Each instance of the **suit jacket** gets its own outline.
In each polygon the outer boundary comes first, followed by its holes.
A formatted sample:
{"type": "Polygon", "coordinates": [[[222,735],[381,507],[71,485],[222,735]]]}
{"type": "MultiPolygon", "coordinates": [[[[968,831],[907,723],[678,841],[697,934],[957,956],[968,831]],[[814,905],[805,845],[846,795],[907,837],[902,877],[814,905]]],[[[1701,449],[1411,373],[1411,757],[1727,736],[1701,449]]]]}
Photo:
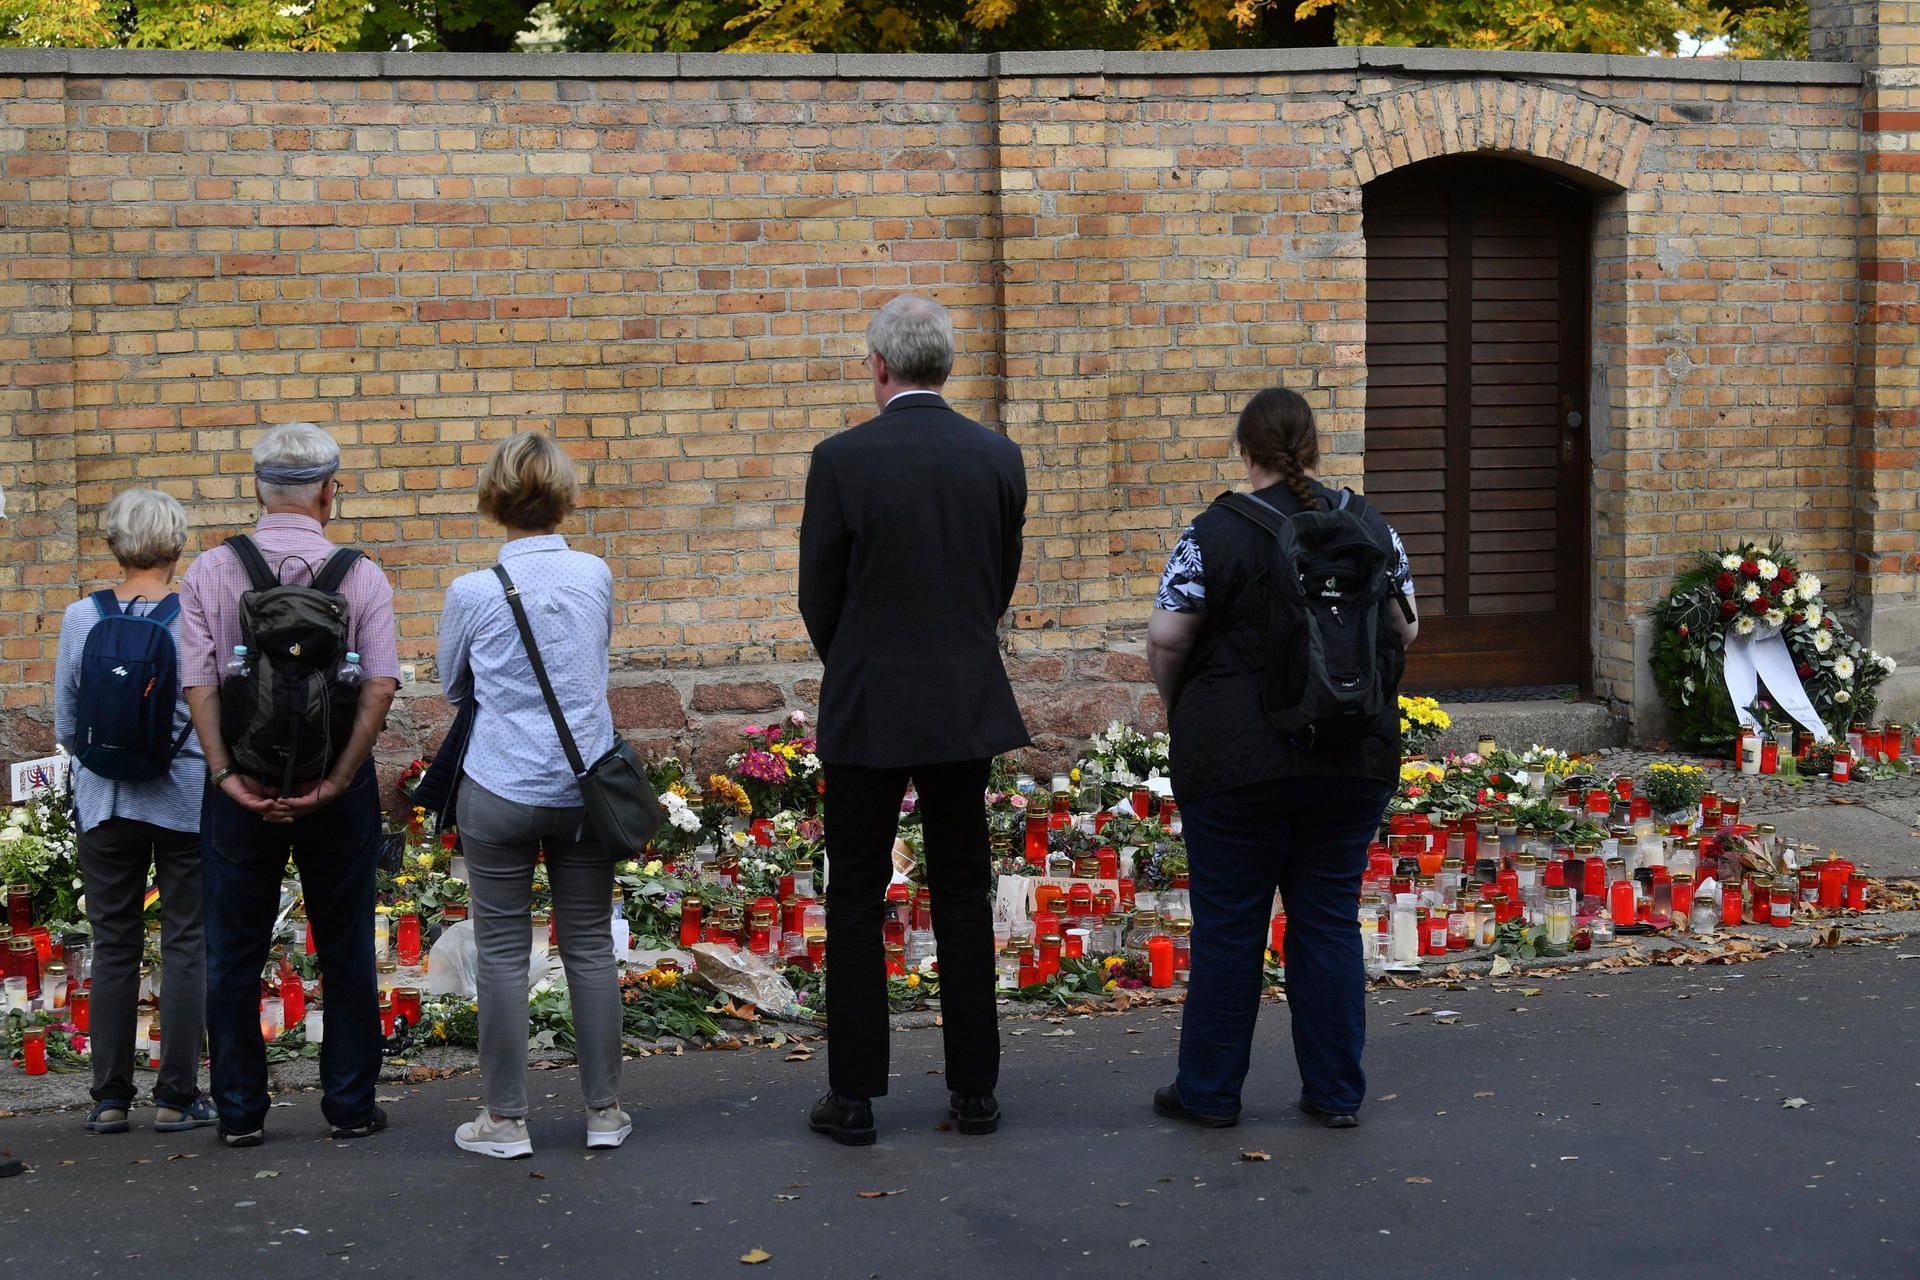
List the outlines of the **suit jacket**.
{"type": "Polygon", "coordinates": [[[827,763],[883,768],[983,759],[1030,743],[1002,661],[996,628],[1012,597],[1021,561],[1026,482],[1019,446],[951,409],[936,392],[897,397],[879,416],[821,442],[811,456],[800,541],[799,606],[824,667],[816,751],[827,763]]]}

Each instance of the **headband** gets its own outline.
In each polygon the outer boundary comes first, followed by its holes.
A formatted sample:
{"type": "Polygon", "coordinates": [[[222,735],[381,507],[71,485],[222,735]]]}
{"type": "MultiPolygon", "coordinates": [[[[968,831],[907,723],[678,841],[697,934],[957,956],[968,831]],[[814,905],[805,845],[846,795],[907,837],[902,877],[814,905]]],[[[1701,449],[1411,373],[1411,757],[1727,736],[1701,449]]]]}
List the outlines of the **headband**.
{"type": "Polygon", "coordinates": [[[254,473],[257,479],[264,483],[283,486],[296,486],[322,482],[332,478],[338,469],[340,463],[336,460],[331,462],[304,466],[272,464],[257,464],[254,473]]]}

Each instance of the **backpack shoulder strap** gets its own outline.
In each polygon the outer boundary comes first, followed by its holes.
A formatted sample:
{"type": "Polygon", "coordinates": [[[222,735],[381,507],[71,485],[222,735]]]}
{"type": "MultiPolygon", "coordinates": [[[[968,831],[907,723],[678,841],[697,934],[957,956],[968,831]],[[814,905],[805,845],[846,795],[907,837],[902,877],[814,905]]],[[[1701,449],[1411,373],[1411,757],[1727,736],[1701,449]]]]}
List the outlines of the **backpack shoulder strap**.
{"type": "Polygon", "coordinates": [[[171,593],[154,607],[147,620],[166,626],[180,613],[181,606],[178,593],[171,593]]]}
{"type": "Polygon", "coordinates": [[[1254,495],[1231,491],[1221,494],[1214,504],[1253,522],[1277,537],[1290,519],[1284,512],[1254,495]]]}
{"type": "Polygon", "coordinates": [[[338,593],[345,578],[357,562],[364,558],[364,553],[354,548],[340,548],[331,554],[312,584],[313,589],[331,594],[338,593]]]}
{"type": "Polygon", "coordinates": [[[103,589],[94,593],[89,597],[95,605],[102,619],[119,616],[123,613],[123,608],[112,589],[103,589]]]}
{"type": "Polygon", "coordinates": [[[280,585],[278,577],[271,569],[251,537],[244,534],[238,534],[227,539],[224,544],[233,552],[248,575],[254,590],[264,591],[280,585]]]}

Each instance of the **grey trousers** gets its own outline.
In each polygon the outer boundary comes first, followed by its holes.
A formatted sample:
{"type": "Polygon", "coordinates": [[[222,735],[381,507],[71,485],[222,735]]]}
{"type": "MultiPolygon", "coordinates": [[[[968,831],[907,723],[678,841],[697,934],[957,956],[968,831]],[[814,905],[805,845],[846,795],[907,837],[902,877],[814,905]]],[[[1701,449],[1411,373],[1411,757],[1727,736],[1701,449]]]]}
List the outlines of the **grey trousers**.
{"type": "Polygon", "coordinates": [[[198,832],[180,832],[132,819],[112,818],[79,835],[77,846],[92,937],[92,982],[89,1012],[94,1101],[129,1105],[136,1096],[134,1039],[140,968],[145,937],[143,903],[150,865],[160,893],[162,936],[160,1012],[162,1038],[161,1063],[153,1094],[159,1104],[183,1109],[196,1099],[198,1066],[204,1041],[206,958],[198,832]]]}
{"type": "Polygon", "coordinates": [[[588,1107],[607,1107],[618,1103],[621,1067],[623,1012],[611,939],[613,863],[590,839],[575,842],[583,809],[529,806],[506,800],[466,778],[461,783],[457,806],[458,829],[467,866],[477,953],[480,1058],[487,1108],[497,1117],[524,1118],[528,1113],[526,1082],[529,1031],[528,972],[532,879],[537,853],[543,848],[553,898],[558,947],[570,994],[581,1085],[588,1107]]]}

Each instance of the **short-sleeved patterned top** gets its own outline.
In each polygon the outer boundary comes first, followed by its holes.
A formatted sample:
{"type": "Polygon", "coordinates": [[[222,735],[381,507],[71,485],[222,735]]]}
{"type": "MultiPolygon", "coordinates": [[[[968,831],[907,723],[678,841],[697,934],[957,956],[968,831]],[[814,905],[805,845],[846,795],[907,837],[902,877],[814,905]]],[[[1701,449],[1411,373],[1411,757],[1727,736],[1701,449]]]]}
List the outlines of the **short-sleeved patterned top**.
{"type": "MultiPolygon", "coordinates": [[[[1178,613],[1202,613],[1207,608],[1202,553],[1189,524],[1171,553],[1161,579],[1155,602],[1156,608],[1178,613]]],[[[1362,518],[1376,534],[1384,532],[1397,559],[1395,576],[1403,593],[1410,597],[1415,594],[1409,559],[1400,535],[1373,506],[1367,505],[1362,518]]],[[[1324,502],[1339,504],[1340,498],[1337,492],[1315,482],[1314,489],[1324,502]]],[[[1290,495],[1274,495],[1286,502],[1286,508],[1295,505],[1290,495]]]]}

